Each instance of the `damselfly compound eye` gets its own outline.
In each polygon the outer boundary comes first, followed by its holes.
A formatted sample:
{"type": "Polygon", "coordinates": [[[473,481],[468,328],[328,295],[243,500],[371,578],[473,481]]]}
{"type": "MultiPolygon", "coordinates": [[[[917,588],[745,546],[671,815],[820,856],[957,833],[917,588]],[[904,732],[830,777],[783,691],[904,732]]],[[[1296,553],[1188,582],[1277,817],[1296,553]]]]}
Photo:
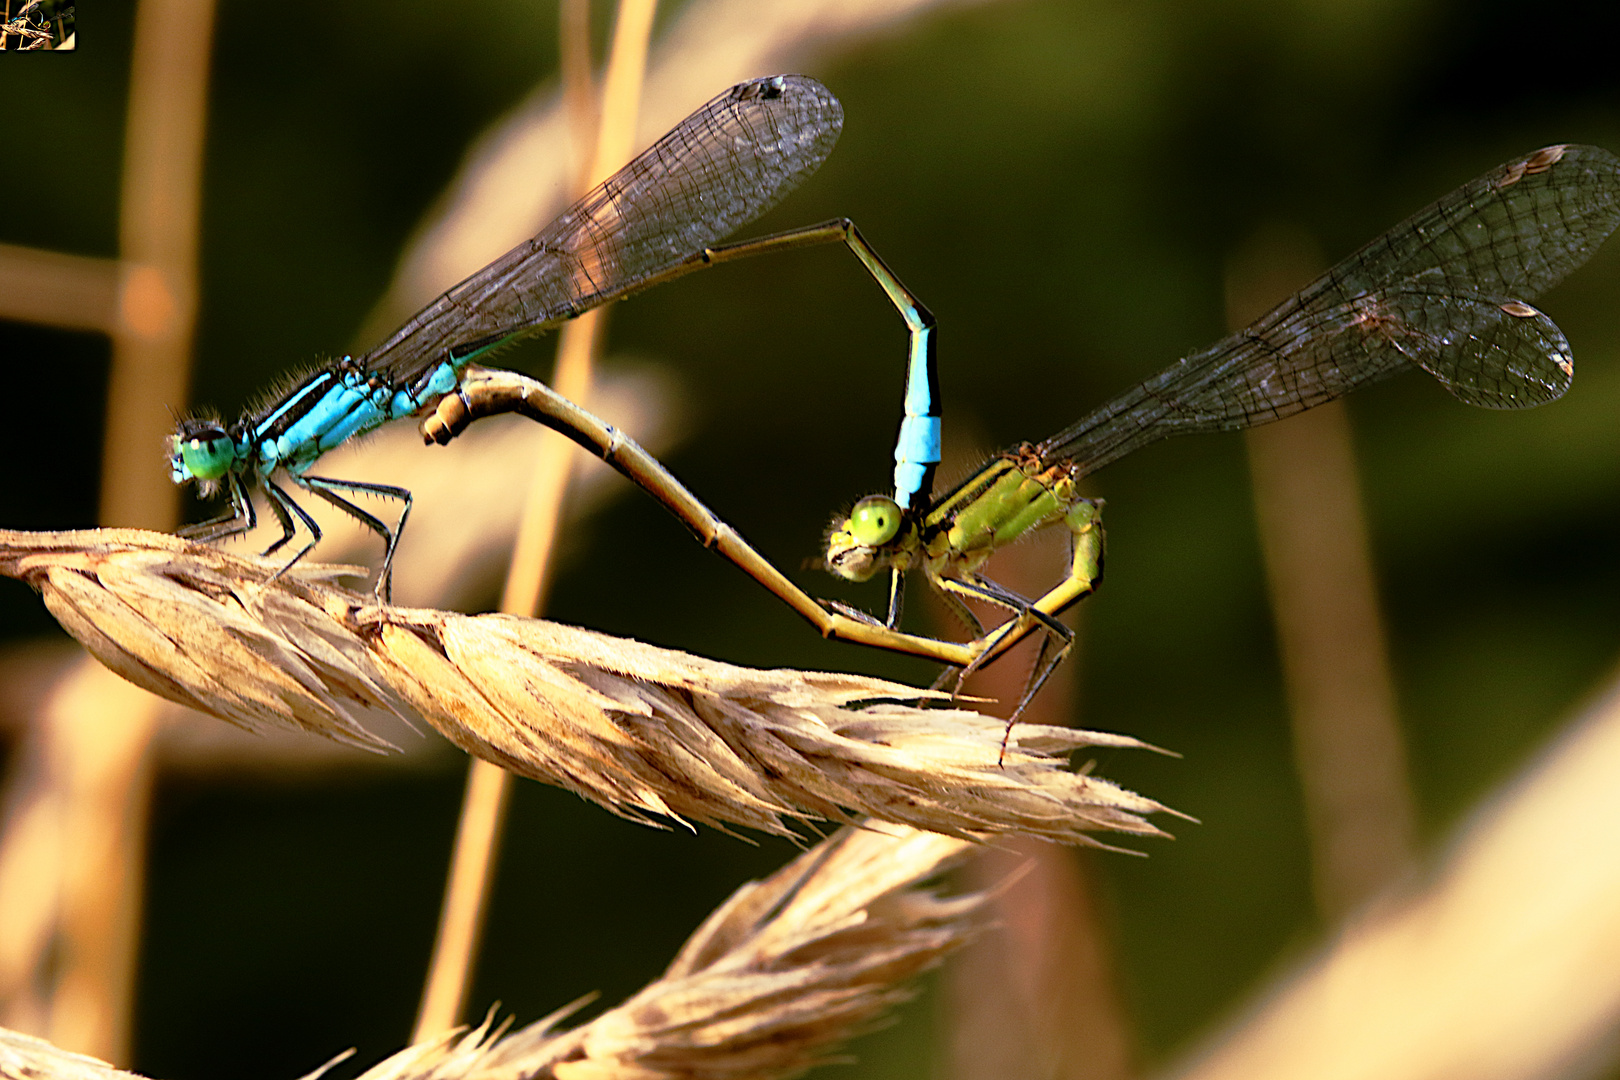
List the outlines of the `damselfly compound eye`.
{"type": "Polygon", "coordinates": [[[859,544],[875,547],[880,547],[894,539],[900,528],[902,515],[899,506],[890,497],[874,495],[860,500],[851,511],[848,528],[851,535],[859,544]]]}

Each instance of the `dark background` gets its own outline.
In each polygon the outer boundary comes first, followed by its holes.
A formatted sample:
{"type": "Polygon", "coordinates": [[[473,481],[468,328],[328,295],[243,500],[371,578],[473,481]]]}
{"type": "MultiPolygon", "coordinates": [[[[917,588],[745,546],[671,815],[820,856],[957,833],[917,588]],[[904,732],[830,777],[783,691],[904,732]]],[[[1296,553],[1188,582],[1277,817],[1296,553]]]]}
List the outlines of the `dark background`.
{"type": "MultiPolygon", "coordinates": [[[[1548,143],[1578,140],[1620,149],[1620,6],[1594,2],[1086,3],[1040,0],[952,10],[810,67],[845,103],[847,128],[834,158],[761,229],[849,214],[939,317],[947,428],[994,446],[1047,435],[1132,381],[1222,334],[1225,260],[1266,223],[1301,227],[1334,259],[1486,168],[1548,143]]],[[[1102,772],[1202,819],[1146,859],[1098,858],[1127,998],[1146,1060],[1162,1062],[1315,941],[1304,837],[1243,449],[1236,435],[1163,443],[1109,469],[1093,486],[1109,499],[1109,582],[1085,607],[1079,723],[1132,733],[1186,756],[1105,755],[1102,772]]],[[[1526,415],[1469,410],[1425,378],[1406,377],[1359,394],[1351,406],[1424,837],[1438,843],[1471,804],[1525,761],[1620,653],[1620,246],[1613,245],[1542,302],[1574,345],[1579,377],[1566,400],[1526,415]]],[[[470,139],[555,68],[554,6],[501,0],[265,4],[222,2],[209,115],[196,399],[231,412],[280,371],[348,348],[413,226],[450,177],[470,139]]],[[[367,1064],[406,1039],[427,957],[464,767],[449,755],[428,770],[163,780],[157,795],[134,1067],[172,1080],[295,1076],[349,1044],[367,1064]]],[[[886,484],[905,337],[891,310],[844,254],[827,250],[680,281],[617,308],[611,346],[667,360],[695,407],[695,431],[669,462],[687,484],[786,568],[813,554],[830,512],[886,484]]],[[[790,847],[636,828],[554,790],[520,783],[474,1000],[531,1020],[593,988],[613,1002],[659,972],[685,934],[735,885],[785,862],[790,847]]],[[[553,617],[745,664],[844,667],[927,680],[928,666],[821,642],[785,608],[697,545],[647,499],[625,498],[589,523],[553,594],[553,617]]],[[[0,56],[0,100],[27,119],[0,147],[0,241],[113,256],[132,12],[103,0],[81,12],[77,53],[0,56]]],[[[107,343],[98,337],[0,323],[12,467],[0,493],[0,525],[39,529],[93,524],[107,343]]],[[[899,1026],[863,1040],[851,1077],[926,1075],[933,1016],[914,1005],[899,1026]]],[[[9,582],[0,591],[0,629],[15,641],[55,632],[34,595],[9,582]]],[[[809,570],[797,576],[819,594],[833,587],[809,570]]],[[[879,588],[845,594],[876,607],[879,588]]]]}

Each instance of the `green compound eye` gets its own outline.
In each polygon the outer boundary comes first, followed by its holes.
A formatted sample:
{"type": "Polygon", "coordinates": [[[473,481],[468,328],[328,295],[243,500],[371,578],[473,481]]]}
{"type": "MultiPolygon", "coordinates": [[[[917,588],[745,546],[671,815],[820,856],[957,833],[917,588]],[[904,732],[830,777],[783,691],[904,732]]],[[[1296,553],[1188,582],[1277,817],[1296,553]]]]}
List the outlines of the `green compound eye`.
{"type": "Polygon", "coordinates": [[[864,546],[879,547],[893,540],[900,529],[902,512],[894,500],[885,496],[869,496],[859,501],[852,510],[849,517],[848,531],[855,541],[864,546]]]}
{"type": "Polygon", "coordinates": [[[192,476],[200,480],[216,480],[226,475],[235,460],[236,455],[233,441],[226,434],[215,437],[186,438],[179,441],[179,454],[186,468],[192,476]]]}

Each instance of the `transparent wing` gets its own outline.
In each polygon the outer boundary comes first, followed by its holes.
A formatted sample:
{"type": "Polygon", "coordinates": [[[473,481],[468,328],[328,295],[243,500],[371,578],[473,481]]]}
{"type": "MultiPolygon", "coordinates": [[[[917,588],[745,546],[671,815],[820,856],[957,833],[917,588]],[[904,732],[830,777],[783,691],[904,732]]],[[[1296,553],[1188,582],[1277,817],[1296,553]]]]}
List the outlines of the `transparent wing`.
{"type": "Polygon", "coordinates": [[[1489,408],[1514,409],[1537,406],[1560,398],[1571,386],[1574,372],[1573,355],[1561,331],[1546,315],[1523,301],[1453,294],[1444,296],[1407,292],[1385,297],[1394,325],[1413,342],[1407,357],[1439,380],[1453,395],[1468,404],[1489,408]]]}
{"type": "Polygon", "coordinates": [[[1573,363],[1568,344],[1553,322],[1528,303],[1583,263],[1620,224],[1620,159],[1598,147],[1566,145],[1549,147],[1509,163],[1465,185],[1367,245],[1246,329],[1172,365],[1035,448],[1045,462],[1072,459],[1088,473],[1151,442],[1173,434],[1243,428],[1283,418],[1415,365],[1434,375],[1452,394],[1471,405],[1519,409],[1557,399],[1572,383],[1573,363]]]}
{"type": "Polygon", "coordinates": [[[821,165],[837,141],[843,120],[840,103],[818,81],[787,74],[745,82],[716,97],[568,209],[541,232],[444,293],[363,358],[364,366],[404,381],[441,361],[452,348],[460,354],[511,335],[550,327],[632,291],[766,212],[821,165]]]}

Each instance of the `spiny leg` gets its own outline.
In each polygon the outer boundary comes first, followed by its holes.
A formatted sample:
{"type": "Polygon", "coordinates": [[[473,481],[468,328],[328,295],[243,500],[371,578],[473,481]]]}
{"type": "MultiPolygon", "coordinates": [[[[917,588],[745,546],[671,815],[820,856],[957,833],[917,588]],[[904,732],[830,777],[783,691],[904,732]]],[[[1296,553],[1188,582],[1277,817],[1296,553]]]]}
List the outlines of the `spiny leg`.
{"type": "MultiPolygon", "coordinates": [[[[897,628],[903,608],[904,582],[904,571],[897,568],[891,568],[889,612],[887,621],[882,621],[862,610],[837,600],[822,600],[826,606],[866,625],[892,630],[897,628]]],[[[982,633],[982,627],[967,608],[962,608],[959,614],[967,621],[967,625],[975,627],[975,634],[982,633]]]]}
{"type": "Polygon", "coordinates": [[[266,557],[272,554],[288,543],[296,534],[296,526],[294,520],[287,507],[292,504],[289,496],[266,478],[264,484],[268,504],[283,532],[282,537],[266,548],[261,554],[266,557]]]}
{"type": "MultiPolygon", "coordinates": [[[[1070,533],[1071,568],[1064,582],[1045,595],[1049,597],[1062,593],[1072,593],[1063,609],[1094,592],[1102,577],[1101,528],[1092,514],[1086,522],[1091,527],[1070,533]]],[[[1060,637],[1049,633],[1044,636],[1024,692],[1013,714],[1014,719],[1021,715],[1052,674],[1073,649],[1074,631],[1063,625],[1065,634],[1060,637]]],[[[1033,604],[1028,615],[1047,629],[1055,620],[1055,616],[1047,616],[1033,604]]],[[[972,667],[982,664],[985,653],[981,654],[972,667]]],[[[1003,755],[1007,745],[1004,736],[1003,755]]]]}
{"type": "MultiPolygon", "coordinates": [[[[979,640],[984,640],[984,626],[977,616],[950,587],[944,579],[930,575],[928,579],[937,596],[954,616],[979,640]]],[[[960,692],[967,673],[966,665],[945,666],[930,684],[929,690],[942,690],[947,683],[954,683],[953,695],[960,692]]]]}
{"type": "Polygon", "coordinates": [[[1033,620],[1045,633],[1034,667],[1017,704],[1007,720],[998,756],[998,766],[1003,762],[1013,726],[1057,665],[1071,650],[1075,633],[1055,618],[1036,609],[1033,602],[991,580],[974,575],[964,579],[938,578],[934,583],[943,596],[953,599],[959,606],[962,602],[955,594],[972,597],[1003,607],[1014,615],[989,635],[980,639],[990,642],[986,649],[960,670],[956,678],[957,689],[983,664],[991,646],[1027,620],[1033,620]]]}
{"type": "Polygon", "coordinates": [[[977,638],[983,637],[984,633],[983,623],[977,616],[963,601],[962,594],[977,599],[983,599],[979,593],[963,586],[959,582],[930,574],[928,580],[935,589],[937,594],[951,612],[977,638]]]}
{"type": "Polygon", "coordinates": [[[1050,634],[1043,637],[1035,662],[1023,693],[1016,707],[1008,718],[998,756],[998,767],[1003,763],[1013,727],[1031,702],[1044,686],[1047,681],[1073,649],[1074,633],[1070,629],[1066,637],[1060,638],[1050,634]]]}
{"type": "MultiPolygon", "coordinates": [[[[979,627],[980,639],[987,643],[984,651],[961,670],[959,680],[964,680],[982,667],[991,648],[1027,618],[1047,633],[1049,640],[1064,643],[1064,649],[1073,637],[1073,631],[1053,617],[1038,609],[1035,603],[989,579],[974,575],[963,579],[937,578],[932,581],[943,596],[968,617],[973,618],[960,597],[968,597],[981,600],[1009,610],[1014,616],[986,636],[982,632],[982,625],[975,619],[968,625],[979,627]]],[[[1019,713],[1032,695],[1026,693],[1019,707],[1019,713]]]]}
{"type": "MultiPolygon", "coordinates": [[[[1036,624],[1048,629],[1059,613],[1093,593],[1103,578],[1105,537],[1100,518],[1102,501],[1081,499],[1065,513],[1064,522],[1069,530],[1070,552],[1070,569],[1064,580],[1033,603],[1024,614],[997,629],[969,666],[975,668],[1000,654],[996,646],[1005,638],[1024,635],[1023,626],[1036,624]]],[[[1072,650],[1074,638],[1073,631],[1063,626],[1064,633],[1060,638],[1049,633],[1044,637],[1028,682],[1004,734],[1000,761],[1004,759],[1013,724],[1072,650]]]]}
{"type": "Polygon", "coordinates": [[[835,599],[824,599],[819,602],[836,613],[853,620],[864,626],[884,630],[889,629],[883,622],[863,610],[835,599]]]}
{"type": "MultiPolygon", "coordinates": [[[[1034,664],[1018,702],[1007,718],[998,754],[998,768],[1003,764],[1013,728],[1027,707],[1059,664],[1072,650],[1075,636],[1073,630],[1056,619],[1036,609],[1030,601],[1017,598],[1025,605],[997,633],[1031,619],[1044,631],[1034,664]]],[[[988,648],[962,669],[960,680],[966,680],[986,662],[988,648]]],[[[1013,598],[1017,595],[984,579],[979,579],[975,584],[991,586],[1013,598]]],[[[992,646],[997,638],[992,634],[992,646]]]]}
{"type": "Polygon", "coordinates": [[[263,480],[265,489],[271,507],[283,528],[285,535],[264,551],[263,555],[268,556],[282,547],[295,535],[294,516],[303,524],[310,534],[311,540],[272,576],[272,582],[284,574],[320,542],[323,534],[314,519],[280,487],[267,477],[263,480]]]}
{"type": "MultiPolygon", "coordinates": [[[[988,579],[975,575],[961,580],[943,579],[940,588],[956,591],[999,606],[1011,612],[1013,617],[982,638],[987,642],[986,653],[1024,619],[1030,620],[1046,631],[1050,638],[1060,640],[1072,638],[1073,632],[1054,617],[1040,610],[1036,603],[988,579]]],[[[963,678],[967,677],[983,666],[986,657],[982,654],[964,669],[963,678]]]]}
{"type": "Polygon", "coordinates": [[[391,602],[391,568],[397,546],[412,507],[413,498],[409,490],[395,486],[306,475],[295,477],[298,483],[383,537],[385,544],[385,555],[379,573],[375,594],[384,602],[391,602]],[[398,500],[402,503],[402,511],[394,528],[390,530],[380,519],[339,495],[337,491],[360,492],[398,500]]]}
{"type": "Polygon", "coordinates": [[[1102,500],[1080,499],[1066,511],[1063,521],[1070,534],[1071,559],[1069,572],[1061,582],[1028,606],[1028,610],[972,644],[975,651],[974,667],[978,667],[993,660],[1033,630],[1048,625],[1058,615],[1093,593],[1103,578],[1105,536],[1100,518],[1103,505],[1102,500]]]}
{"type": "Polygon", "coordinates": [[[1072,629],[1067,637],[1060,639],[1050,634],[1044,637],[1025,690],[1013,714],[1014,719],[1020,716],[1073,649],[1075,639],[1072,629]]]}
{"type": "Polygon", "coordinates": [[[255,511],[251,499],[238,475],[230,473],[227,480],[231,497],[232,507],[229,513],[198,524],[183,527],[177,531],[177,535],[203,543],[212,542],[251,531],[257,524],[255,511]]]}

